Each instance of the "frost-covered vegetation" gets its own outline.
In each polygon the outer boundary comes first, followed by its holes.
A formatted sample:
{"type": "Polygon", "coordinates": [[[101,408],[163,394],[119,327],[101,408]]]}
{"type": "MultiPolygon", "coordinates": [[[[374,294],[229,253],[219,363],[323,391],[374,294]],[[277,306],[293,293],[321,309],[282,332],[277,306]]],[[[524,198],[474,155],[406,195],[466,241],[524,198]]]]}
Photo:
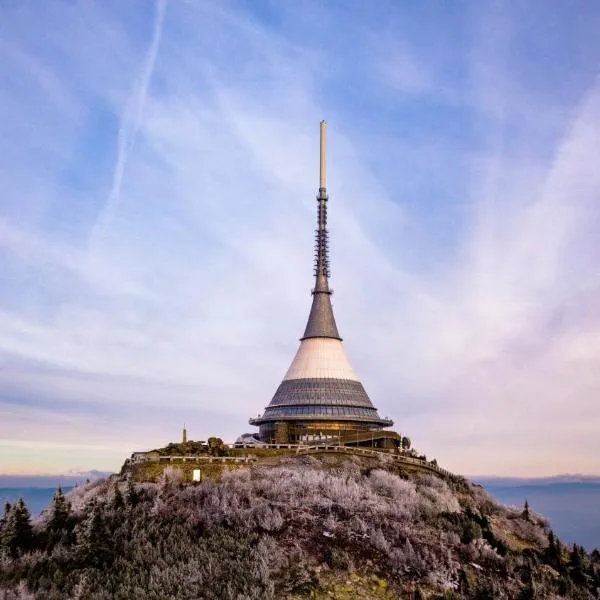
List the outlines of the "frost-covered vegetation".
{"type": "Polygon", "coordinates": [[[132,600],[193,599],[236,600],[337,597],[356,598],[597,598],[600,585],[600,555],[562,546],[535,511],[510,509],[496,505],[483,490],[464,481],[448,483],[430,475],[407,477],[355,461],[342,464],[324,464],[306,457],[274,466],[227,472],[219,483],[210,481],[197,485],[183,484],[177,470],[167,468],[159,484],[133,484],[119,479],[103,480],[75,490],[65,497],[59,490],[50,508],[33,524],[23,502],[6,508],[0,527],[0,599],[41,599],[132,600]]]}

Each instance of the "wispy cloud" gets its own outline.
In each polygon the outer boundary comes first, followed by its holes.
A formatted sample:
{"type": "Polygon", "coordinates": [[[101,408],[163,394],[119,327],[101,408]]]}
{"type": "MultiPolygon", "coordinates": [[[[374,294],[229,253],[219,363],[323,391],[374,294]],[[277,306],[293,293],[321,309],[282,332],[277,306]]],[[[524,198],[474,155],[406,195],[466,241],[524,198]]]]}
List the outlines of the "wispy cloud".
{"type": "MultiPolygon", "coordinates": [[[[281,7],[268,14],[257,8],[181,3],[158,2],[153,17],[119,5],[56,7],[44,16],[54,27],[40,40],[24,34],[24,17],[8,12],[14,34],[0,64],[0,88],[9,136],[0,136],[0,153],[10,166],[1,171],[0,232],[0,433],[14,469],[33,469],[37,451],[24,452],[28,439],[43,445],[89,446],[76,460],[60,448],[61,467],[109,467],[102,448],[115,448],[110,460],[118,463],[118,453],[175,439],[184,420],[195,438],[218,432],[229,440],[248,428],[247,420],[267,404],[293,356],[309,308],[319,118],[331,122],[329,185],[335,311],[350,356],[377,407],[429,455],[461,472],[523,475],[597,471],[600,328],[597,226],[600,222],[598,156],[600,109],[597,81],[574,54],[567,64],[560,42],[547,57],[535,53],[534,41],[510,8],[445,16],[444,32],[432,43],[424,15],[396,6],[383,30],[380,13],[341,14],[334,6],[281,7]],[[556,97],[544,93],[517,69],[528,58],[553,75],[581,68],[578,87],[556,97]],[[12,75],[25,72],[34,98],[53,97],[42,120],[12,75]],[[74,56],[66,52],[88,35],[91,43],[74,56]],[[313,33],[337,23],[335,40],[313,33]]],[[[590,37],[587,55],[600,56],[590,37]]],[[[42,26],[30,14],[27,28],[42,26]]]]}
{"type": "Polygon", "coordinates": [[[156,12],[151,42],[144,60],[144,64],[138,79],[134,84],[133,90],[128,100],[121,118],[118,131],[116,161],[113,174],[111,188],[105,204],[97,218],[90,235],[91,241],[105,229],[110,222],[119,204],[124,172],[129,154],[133,149],[138,131],[142,121],[147,95],[160,45],[166,8],[168,0],[156,0],[155,7],[156,12]]]}

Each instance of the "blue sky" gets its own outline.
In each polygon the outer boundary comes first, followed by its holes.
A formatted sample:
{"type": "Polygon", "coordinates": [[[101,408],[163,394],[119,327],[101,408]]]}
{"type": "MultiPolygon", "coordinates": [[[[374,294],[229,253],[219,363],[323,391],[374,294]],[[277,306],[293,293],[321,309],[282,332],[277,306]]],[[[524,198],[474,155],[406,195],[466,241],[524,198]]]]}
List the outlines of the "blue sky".
{"type": "Polygon", "coordinates": [[[427,455],[460,473],[531,476],[570,472],[597,474],[600,451],[600,168],[600,7],[591,2],[349,2],[54,1],[39,3],[6,0],[0,9],[0,473],[54,473],[85,469],[116,469],[132,450],[157,446],[178,438],[183,422],[194,440],[214,433],[233,441],[269,401],[293,357],[309,311],[318,167],[318,122],[325,117],[329,125],[328,176],[334,308],[348,354],[376,406],[427,455]]]}

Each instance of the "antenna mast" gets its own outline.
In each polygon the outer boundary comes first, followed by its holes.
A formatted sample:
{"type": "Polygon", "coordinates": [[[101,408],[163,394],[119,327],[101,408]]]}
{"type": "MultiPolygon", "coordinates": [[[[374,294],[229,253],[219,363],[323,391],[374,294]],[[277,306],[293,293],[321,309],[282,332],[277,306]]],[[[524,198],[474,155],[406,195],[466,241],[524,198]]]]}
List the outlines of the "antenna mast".
{"type": "Polygon", "coordinates": [[[315,287],[312,293],[322,293],[331,294],[328,283],[329,271],[328,242],[327,219],[327,204],[328,196],[326,190],[326,132],[327,124],[323,119],[320,123],[320,167],[319,192],[317,197],[318,205],[318,226],[315,237],[315,287]]]}
{"type": "Polygon", "coordinates": [[[327,123],[323,119],[320,123],[320,183],[319,190],[326,190],[326,141],[327,123]]]}

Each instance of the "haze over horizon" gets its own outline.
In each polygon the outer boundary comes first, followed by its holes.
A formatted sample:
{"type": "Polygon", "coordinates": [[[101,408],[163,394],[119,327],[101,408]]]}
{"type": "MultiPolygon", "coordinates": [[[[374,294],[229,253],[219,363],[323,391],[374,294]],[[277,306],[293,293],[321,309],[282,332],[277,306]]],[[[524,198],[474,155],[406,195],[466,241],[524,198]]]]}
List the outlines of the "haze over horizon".
{"type": "Polygon", "coordinates": [[[270,401],[295,352],[309,312],[318,175],[318,124],[328,120],[328,186],[334,311],[348,355],[376,407],[427,456],[456,473],[532,477],[566,473],[599,474],[600,436],[600,168],[600,6],[585,2],[508,5],[493,1],[464,3],[343,3],[147,2],[4,3],[0,9],[0,407],[0,474],[64,473],[70,469],[115,471],[131,452],[177,441],[184,421],[193,440],[216,434],[232,442],[270,401]]]}

